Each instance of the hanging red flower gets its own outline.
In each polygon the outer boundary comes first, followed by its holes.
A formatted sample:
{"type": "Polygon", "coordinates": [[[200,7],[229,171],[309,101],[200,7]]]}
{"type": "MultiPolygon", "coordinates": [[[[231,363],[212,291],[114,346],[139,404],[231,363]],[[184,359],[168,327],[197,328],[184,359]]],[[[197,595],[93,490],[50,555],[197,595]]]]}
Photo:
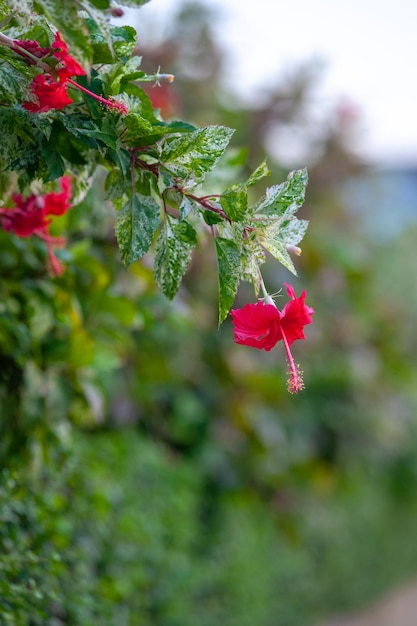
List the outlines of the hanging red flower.
{"type": "Polygon", "coordinates": [[[61,193],[50,192],[44,195],[31,194],[26,199],[20,194],[13,194],[12,199],[15,206],[8,209],[0,209],[1,223],[4,230],[24,238],[34,235],[44,240],[47,245],[49,259],[52,271],[58,275],[62,274],[64,268],[54,254],[52,245],[63,245],[64,239],[50,236],[48,227],[52,220],[47,216],[52,215],[62,215],[72,207],[69,202],[71,191],[71,182],[69,177],[63,176],[60,182],[61,186],[61,193]]]}
{"type": "Polygon", "coordinates": [[[276,345],[278,341],[283,340],[290,367],[290,378],[288,382],[288,388],[290,392],[296,393],[303,388],[302,374],[294,362],[290,349],[293,342],[298,339],[305,339],[304,326],[312,322],[313,309],[305,304],[306,291],[302,292],[301,296],[297,298],[292,286],[284,282],[287,289],[287,294],[291,298],[280,312],[270,297],[268,303],[259,300],[256,304],[247,304],[243,308],[230,311],[234,328],[234,339],[236,343],[269,351],[276,345]]]}

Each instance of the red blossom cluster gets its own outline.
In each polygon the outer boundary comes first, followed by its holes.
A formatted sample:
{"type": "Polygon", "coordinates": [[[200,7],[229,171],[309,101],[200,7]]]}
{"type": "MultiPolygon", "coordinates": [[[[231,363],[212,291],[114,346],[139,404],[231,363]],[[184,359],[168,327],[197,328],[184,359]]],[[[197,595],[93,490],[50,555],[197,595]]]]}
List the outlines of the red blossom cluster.
{"type": "Polygon", "coordinates": [[[300,391],[303,387],[302,375],[294,361],[290,349],[293,342],[298,339],[305,339],[304,326],[312,322],[313,309],[305,304],[306,291],[302,292],[301,296],[297,298],[292,286],[284,283],[287,289],[287,295],[291,298],[280,312],[269,296],[268,303],[260,301],[246,305],[242,308],[231,311],[234,328],[234,339],[236,343],[269,351],[281,340],[284,344],[290,368],[290,377],[288,383],[288,390],[293,393],[300,391]]]}
{"type": "Polygon", "coordinates": [[[61,109],[73,102],[67,92],[68,83],[71,76],[80,76],[85,75],[85,71],[77,61],[68,53],[68,49],[59,32],[56,32],[54,40],[51,49],[39,47],[38,42],[30,40],[15,40],[16,49],[21,55],[25,54],[18,48],[25,50],[37,58],[41,58],[50,55],[59,61],[50,73],[39,74],[33,80],[31,86],[32,95],[35,97],[33,101],[28,101],[23,104],[24,108],[32,112],[44,112],[54,109],[61,109]]]}
{"type": "Polygon", "coordinates": [[[68,47],[57,30],[51,48],[41,48],[38,42],[30,40],[14,40],[13,49],[33,65],[36,61],[33,57],[43,60],[42,66],[45,71],[45,61],[50,71],[46,71],[42,74],[38,74],[31,82],[31,92],[34,98],[23,103],[23,107],[30,112],[46,112],[52,109],[61,109],[73,102],[67,91],[68,85],[78,88],[108,107],[127,113],[127,107],[122,103],[106,99],[77,84],[70,78],[76,76],[83,76],[87,73],[82,67],[68,52],[68,47]],[[51,63],[52,59],[58,60],[51,63]]]}
{"type": "Polygon", "coordinates": [[[20,194],[13,194],[12,199],[15,205],[13,208],[0,208],[1,224],[3,229],[24,238],[34,235],[46,241],[52,272],[59,275],[65,270],[53,252],[52,245],[61,245],[66,242],[61,238],[52,237],[49,232],[49,226],[52,220],[49,216],[53,215],[58,216],[65,214],[71,207],[70,201],[71,191],[71,181],[69,177],[65,176],[60,179],[61,192],[52,192],[42,195],[32,194],[25,198],[20,194]]]}

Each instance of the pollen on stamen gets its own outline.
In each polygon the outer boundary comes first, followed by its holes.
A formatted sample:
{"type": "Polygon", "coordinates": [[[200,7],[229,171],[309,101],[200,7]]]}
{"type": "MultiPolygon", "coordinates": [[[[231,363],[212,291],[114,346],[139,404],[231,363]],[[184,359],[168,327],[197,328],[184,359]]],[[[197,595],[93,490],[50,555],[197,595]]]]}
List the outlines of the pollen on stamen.
{"type": "Polygon", "coordinates": [[[300,370],[300,366],[298,364],[293,366],[295,368],[290,368],[287,373],[289,376],[287,383],[287,388],[288,392],[292,394],[297,393],[303,389],[304,389],[303,375],[303,371],[300,370]]]}
{"type": "Polygon", "coordinates": [[[105,105],[106,106],[114,109],[119,111],[124,114],[127,114],[129,111],[126,105],[123,103],[110,97],[105,105]]]}

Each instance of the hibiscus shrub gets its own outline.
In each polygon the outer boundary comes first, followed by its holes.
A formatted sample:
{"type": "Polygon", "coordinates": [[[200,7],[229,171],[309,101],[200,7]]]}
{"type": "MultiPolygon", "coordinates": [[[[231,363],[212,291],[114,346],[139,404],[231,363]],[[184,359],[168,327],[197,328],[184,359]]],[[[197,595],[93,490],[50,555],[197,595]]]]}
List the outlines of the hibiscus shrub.
{"type": "MultiPolygon", "coordinates": [[[[262,288],[262,300],[275,307],[264,286],[261,270],[267,251],[296,275],[291,255],[301,253],[298,246],[306,231],[308,221],[297,219],[296,214],[304,200],[308,172],[302,169],[291,172],[285,182],[271,186],[259,200],[253,198],[252,188],[270,174],[266,162],[262,162],[248,178],[223,190],[207,177],[224,156],[234,131],[226,126],[212,125],[200,128],[183,121],[163,121],[141,85],[148,83],[172,82],[174,76],[157,72],[151,76],[140,69],[141,60],[136,51],[136,33],[131,26],[113,26],[109,18],[113,13],[108,0],[100,3],[84,0],[63,8],[58,0],[41,0],[34,5],[2,3],[0,11],[5,27],[0,37],[0,123],[5,138],[0,149],[3,228],[19,237],[37,236],[45,241],[51,274],[62,274],[63,268],[53,249],[64,244],[64,238],[52,238],[49,233],[50,217],[67,211],[70,186],[72,207],[79,204],[98,176],[104,172],[106,199],[115,208],[115,233],[123,263],[128,267],[146,255],[152,255],[155,281],[162,292],[170,301],[174,298],[187,271],[197,242],[208,232],[213,236],[217,258],[219,287],[219,324],[225,320],[232,306],[241,280],[253,282],[256,297],[262,288]],[[50,210],[49,202],[60,186],[65,199],[58,213],[50,210]]],[[[283,324],[278,308],[273,327],[266,326],[261,307],[252,310],[260,315],[261,335],[253,334],[252,346],[263,349],[266,335],[277,337],[276,326],[287,350],[291,374],[289,390],[297,393],[303,385],[288,348],[295,336],[286,337],[289,308],[283,324]]],[[[307,322],[302,315],[298,320],[292,315],[291,324],[298,338],[304,338],[302,329],[307,322]]],[[[142,0],[132,2],[139,7],[142,0]]]]}

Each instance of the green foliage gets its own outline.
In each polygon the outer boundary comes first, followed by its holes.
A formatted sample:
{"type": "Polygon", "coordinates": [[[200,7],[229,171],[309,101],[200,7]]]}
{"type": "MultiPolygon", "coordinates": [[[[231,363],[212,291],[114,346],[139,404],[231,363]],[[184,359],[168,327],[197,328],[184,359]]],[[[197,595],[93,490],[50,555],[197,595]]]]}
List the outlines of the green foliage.
{"type": "Polygon", "coordinates": [[[159,225],[158,205],[152,197],[135,194],[127,203],[118,215],[116,222],[116,233],[123,262],[128,266],[140,258],[148,251],[153,239],[155,232],[159,225]]]}
{"type": "Polygon", "coordinates": [[[417,561],[416,551],[412,549],[417,505],[414,489],[405,506],[400,506],[381,486],[383,474],[364,485],[362,480],[352,479],[338,498],[305,499],[298,504],[303,514],[300,521],[277,526],[274,510],[259,498],[243,494],[224,495],[219,499],[214,520],[205,510],[210,494],[203,469],[169,452],[168,448],[140,435],[133,429],[77,435],[75,451],[68,457],[68,448],[51,460],[48,469],[33,468],[29,477],[23,469],[3,471],[0,480],[0,571],[1,623],[16,626],[49,624],[83,626],[92,623],[105,626],[120,622],[121,615],[127,625],[150,624],[157,626],[214,626],[218,624],[252,626],[314,626],[329,609],[355,605],[388,586],[399,574],[412,573],[417,561]]]}
{"type": "Polygon", "coordinates": [[[226,317],[235,299],[240,277],[240,251],[233,240],[217,237],[216,240],[216,245],[219,279],[219,322],[221,323],[226,317]]]}
{"type": "Polygon", "coordinates": [[[179,222],[167,214],[157,241],[155,261],[155,276],[157,284],[161,290],[168,299],[172,299],[175,295],[179,287],[182,278],[186,271],[191,260],[191,255],[196,243],[196,234],[192,225],[185,221],[179,222]]]}
{"type": "MultiPolygon", "coordinates": [[[[304,216],[314,215],[301,259],[303,283],[318,314],[311,332],[307,390],[290,401],[278,381],[285,376],[283,352],[261,353],[234,346],[227,316],[230,307],[248,299],[247,279],[259,290],[259,270],[270,252],[285,266],[269,263],[262,268],[268,283],[284,282],[295,269],[286,249],[302,238],[308,221],[297,219],[308,182],[300,163],[283,184],[261,189],[266,175],[281,181],[286,175],[272,155],[263,161],[262,131],[280,110],[295,117],[304,80],[296,80],[293,100],[289,84],[258,109],[211,110],[218,88],[207,70],[204,86],[184,78],[164,87],[184,89],[183,102],[192,123],[162,120],[142,87],[159,79],[158,65],[181,76],[181,65],[210,63],[219,56],[198,47],[210,45],[202,9],[174,35],[173,57],[157,59],[151,68],[132,53],[137,43],[134,28],[107,24],[107,0],[70,4],[84,9],[86,49],[78,52],[68,38],[71,54],[92,63],[91,74],[75,79],[99,95],[116,98],[130,109],[126,116],[71,87],[72,106],[35,115],[21,108],[37,69],[4,45],[0,49],[0,81],[5,81],[0,112],[2,136],[0,185],[2,208],[11,206],[11,194],[58,190],[54,180],[64,172],[72,174],[73,208],[50,225],[51,235],[68,237],[56,253],[67,269],[61,277],[49,276],[47,242],[0,231],[0,552],[0,622],[18,626],[33,624],[196,626],[315,626],[324,614],[360,606],[416,571],[415,532],[416,498],[416,297],[403,278],[413,274],[415,229],[409,227],[387,243],[365,238],[338,196],[354,158],[344,150],[336,130],[322,129],[321,159],[311,157],[309,202],[304,216]],[[233,144],[248,144],[247,152],[228,148],[234,127],[233,144]],[[214,302],[218,292],[221,329],[217,330],[214,302]],[[252,174],[246,163],[262,163],[252,174]]],[[[9,33],[50,46],[56,21],[32,14],[31,3],[20,1],[7,27],[9,33]]],[[[41,2],[49,16],[60,3],[41,2]]],[[[11,8],[0,3],[1,16],[11,8]]]]}
{"type": "Polygon", "coordinates": [[[160,157],[161,163],[177,177],[183,180],[185,184],[194,186],[204,180],[206,174],[212,170],[218,160],[223,154],[234,131],[225,127],[210,126],[195,131],[184,136],[169,138],[164,142],[160,157]]]}
{"type": "MultiPolygon", "coordinates": [[[[191,557],[196,531],[199,478],[185,463],[178,464],[156,446],[142,440],[134,432],[110,436],[103,435],[93,440],[86,436],[79,439],[77,457],[52,460],[48,471],[34,472],[30,478],[21,472],[3,472],[0,486],[0,544],[2,555],[0,570],[1,623],[19,626],[30,622],[37,625],[48,623],[83,625],[90,623],[109,624],[119,621],[122,614],[127,624],[180,624],[186,611],[199,580],[197,565],[191,557]],[[87,464],[89,472],[82,471],[87,464]]],[[[191,618],[185,623],[192,624],[191,618]]]]}
{"type": "Polygon", "coordinates": [[[303,169],[290,173],[286,182],[268,189],[267,193],[255,207],[255,219],[264,225],[264,229],[259,238],[263,246],[267,250],[289,270],[296,275],[296,270],[290,256],[287,251],[287,246],[296,245],[301,242],[308,227],[308,221],[296,218],[295,214],[302,205],[305,197],[305,189],[307,182],[307,171],[303,169]]]}
{"type": "MultiPolygon", "coordinates": [[[[224,155],[234,131],[225,125],[210,125],[200,128],[181,121],[165,122],[156,114],[148,97],[140,86],[141,82],[159,82],[161,74],[150,75],[141,69],[141,59],[135,52],[137,41],[135,30],[130,26],[112,26],[108,19],[109,2],[103,0],[92,2],[88,0],[68,3],[61,0],[37,0],[32,7],[22,4],[19,21],[10,23],[10,34],[16,38],[16,22],[21,40],[34,40],[50,48],[55,28],[59,30],[71,53],[81,62],[87,73],[70,84],[73,105],[39,114],[23,111],[21,105],[31,98],[31,82],[37,74],[53,69],[56,60],[52,54],[37,63],[16,52],[5,38],[0,49],[0,97],[3,104],[0,123],[5,137],[0,156],[4,170],[17,171],[20,189],[24,190],[41,181],[47,183],[67,174],[72,175],[76,186],[79,179],[93,184],[93,175],[98,166],[108,171],[108,198],[120,212],[116,219],[116,234],[123,262],[129,266],[149,252],[155,255],[155,282],[170,300],[174,297],[189,266],[192,252],[206,223],[214,227],[211,234],[230,240],[229,249],[241,251],[233,256],[233,270],[230,276],[224,269],[224,262],[219,262],[220,323],[226,318],[238,286],[235,276],[253,281],[257,292],[259,287],[259,265],[264,261],[261,247],[254,245],[256,239],[282,263],[296,272],[285,247],[301,240],[308,223],[297,224],[294,214],[302,204],[307,176],[298,174],[282,185],[271,188],[269,199],[251,206],[248,190],[269,173],[265,160],[246,183],[231,186],[217,198],[201,195],[200,188],[224,155]],[[94,94],[108,101],[106,112],[96,101],[94,94]],[[111,102],[118,102],[126,111],[114,107],[111,102]],[[160,223],[162,210],[168,216],[160,223]],[[247,246],[241,238],[250,240],[247,246]],[[249,236],[255,229],[256,237],[249,236]],[[159,227],[159,237],[154,236],[159,227]]],[[[131,1],[128,6],[140,6],[143,2],[131,1]]]]}
{"type": "MultiPolygon", "coordinates": [[[[92,49],[91,40],[88,34],[85,18],[81,16],[79,11],[83,9],[90,13],[96,14],[94,7],[88,0],[69,2],[65,0],[34,0],[33,13],[43,15],[60,31],[63,38],[76,58],[89,69],[92,61],[92,49]]],[[[28,17],[32,17],[32,11],[28,17]]],[[[104,21],[100,23],[103,26],[104,21]]]]}

